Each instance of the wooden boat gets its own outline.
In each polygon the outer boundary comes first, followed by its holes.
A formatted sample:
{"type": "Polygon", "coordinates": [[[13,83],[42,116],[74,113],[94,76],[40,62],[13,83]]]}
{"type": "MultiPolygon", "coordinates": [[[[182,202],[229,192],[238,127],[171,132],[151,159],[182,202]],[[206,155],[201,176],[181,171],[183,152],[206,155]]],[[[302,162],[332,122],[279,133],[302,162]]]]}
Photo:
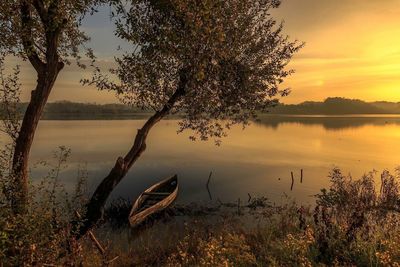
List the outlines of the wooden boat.
{"type": "Polygon", "coordinates": [[[178,192],[178,181],[177,174],[152,186],[144,191],[138,198],[134,203],[130,212],[129,217],[129,222],[132,227],[136,226],[143,222],[149,216],[166,208],[173,203],[177,196],[178,192]]]}

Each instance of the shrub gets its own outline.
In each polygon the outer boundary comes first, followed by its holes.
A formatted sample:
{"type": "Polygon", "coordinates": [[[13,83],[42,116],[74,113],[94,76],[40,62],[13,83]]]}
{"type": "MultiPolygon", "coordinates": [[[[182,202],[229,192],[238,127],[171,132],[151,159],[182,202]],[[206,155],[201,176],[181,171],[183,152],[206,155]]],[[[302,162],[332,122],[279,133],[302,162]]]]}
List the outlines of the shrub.
{"type": "MultiPolygon", "coordinates": [[[[59,179],[60,172],[66,167],[66,162],[71,150],[60,146],[59,151],[55,152],[53,160],[55,164],[51,162],[41,162],[40,165],[45,166],[49,168],[49,172],[39,183],[30,185],[29,204],[25,213],[16,215],[12,211],[8,197],[13,196],[12,188],[8,183],[9,179],[6,175],[2,175],[1,180],[2,190],[9,194],[0,194],[0,201],[1,205],[0,214],[0,262],[7,266],[38,265],[51,264],[56,262],[64,265],[75,263],[82,261],[82,246],[71,238],[71,230],[70,223],[75,217],[75,211],[79,211],[82,207],[84,192],[83,194],[85,177],[81,171],[80,173],[75,194],[70,196],[65,189],[59,179]]],[[[3,167],[3,174],[7,173],[3,167]]]]}
{"type": "Polygon", "coordinates": [[[233,232],[220,231],[222,232],[211,234],[206,238],[198,237],[195,241],[195,248],[193,245],[192,236],[187,236],[177,245],[177,251],[170,256],[167,261],[167,266],[246,266],[256,266],[256,259],[251,250],[251,247],[248,245],[244,234],[233,232]]]}

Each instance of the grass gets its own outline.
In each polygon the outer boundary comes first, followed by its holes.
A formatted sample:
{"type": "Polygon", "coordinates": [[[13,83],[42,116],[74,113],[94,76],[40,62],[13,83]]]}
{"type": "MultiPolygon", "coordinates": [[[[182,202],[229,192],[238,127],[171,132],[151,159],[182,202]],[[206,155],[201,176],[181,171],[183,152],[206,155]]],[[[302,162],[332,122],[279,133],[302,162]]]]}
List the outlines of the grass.
{"type": "Polygon", "coordinates": [[[0,193],[0,266],[205,266],[400,266],[400,175],[399,170],[393,175],[386,171],[380,174],[380,184],[375,184],[377,173],[370,173],[357,180],[342,174],[339,169],[333,169],[329,175],[330,187],[322,190],[315,198],[315,205],[305,207],[289,200],[283,206],[273,206],[264,198],[254,198],[238,212],[236,205],[218,203],[213,207],[176,206],[139,229],[129,229],[124,222],[130,205],[125,201],[120,200],[112,204],[106,211],[106,221],[95,230],[95,234],[106,249],[106,255],[101,255],[88,237],[78,241],[72,238],[70,221],[76,220],[74,210],[81,210],[85,200],[85,171],[79,172],[77,187],[74,194],[68,194],[58,179],[58,175],[65,164],[70,150],[62,148],[56,153],[52,164],[47,164],[50,171],[40,184],[31,185],[30,206],[25,214],[16,216],[11,211],[9,203],[9,195],[11,188],[5,166],[1,175],[1,186],[6,195],[0,193]]]}

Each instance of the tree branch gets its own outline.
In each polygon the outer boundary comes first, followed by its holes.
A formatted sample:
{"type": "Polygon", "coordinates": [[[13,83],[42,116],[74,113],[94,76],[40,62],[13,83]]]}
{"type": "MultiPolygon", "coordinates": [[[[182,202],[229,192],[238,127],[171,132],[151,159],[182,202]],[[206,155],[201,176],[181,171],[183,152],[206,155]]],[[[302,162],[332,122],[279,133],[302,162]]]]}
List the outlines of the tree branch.
{"type": "Polygon", "coordinates": [[[43,67],[44,67],[45,63],[43,63],[38,54],[35,48],[35,44],[33,40],[32,33],[33,22],[31,15],[31,6],[26,0],[22,0],[20,6],[21,17],[22,29],[21,37],[24,50],[29,60],[37,72],[41,72],[43,67]]]}
{"type": "MultiPolygon", "coordinates": [[[[184,88],[187,82],[186,77],[184,82],[182,78],[180,84],[175,92],[164,106],[162,110],[158,111],[151,117],[149,119],[142,128],[138,131],[138,135],[146,136],[152,127],[153,126],[168,114],[174,105],[181,96],[184,95],[184,88]]],[[[126,163],[126,168],[129,169],[140,155],[139,153],[145,139],[146,138],[136,138],[134,144],[131,149],[124,158],[124,162],[126,163]]]]}
{"type": "MultiPolygon", "coordinates": [[[[62,15],[58,13],[59,3],[60,5],[60,0],[53,0],[50,4],[47,11],[47,20],[46,29],[47,27],[46,35],[47,49],[46,58],[48,62],[57,62],[60,68],[62,68],[63,64],[59,62],[58,51],[57,51],[59,39],[61,33],[67,22],[67,19],[65,18],[62,19],[62,15]]],[[[40,1],[42,0],[35,0],[40,1]]]]}
{"type": "Polygon", "coordinates": [[[34,0],[33,3],[33,5],[37,11],[43,23],[43,24],[47,24],[48,18],[48,13],[44,5],[42,0],[34,0]]]}

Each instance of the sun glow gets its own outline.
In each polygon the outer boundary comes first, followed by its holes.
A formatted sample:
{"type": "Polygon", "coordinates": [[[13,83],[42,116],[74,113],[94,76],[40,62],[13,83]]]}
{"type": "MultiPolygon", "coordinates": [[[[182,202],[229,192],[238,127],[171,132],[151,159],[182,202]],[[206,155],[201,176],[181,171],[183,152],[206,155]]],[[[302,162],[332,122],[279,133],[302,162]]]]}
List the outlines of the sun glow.
{"type": "MultiPolygon", "coordinates": [[[[297,22],[304,26],[304,31],[286,14],[294,1],[289,0],[284,2],[281,16],[287,21],[286,25],[291,35],[306,42],[306,46],[289,65],[297,72],[284,83],[293,89],[293,94],[283,102],[295,103],[307,100],[321,100],[330,96],[341,96],[351,98],[357,98],[369,101],[379,100],[394,101],[400,101],[400,1],[388,1],[377,4],[370,1],[363,1],[351,0],[355,10],[350,11],[345,9],[326,14],[337,17],[326,22],[323,18],[318,24],[315,20],[311,30],[307,29],[308,24],[299,17],[297,22]]],[[[310,1],[306,0],[304,9],[310,1]]],[[[317,7],[311,6],[307,8],[318,8],[318,3],[317,7]]]]}

